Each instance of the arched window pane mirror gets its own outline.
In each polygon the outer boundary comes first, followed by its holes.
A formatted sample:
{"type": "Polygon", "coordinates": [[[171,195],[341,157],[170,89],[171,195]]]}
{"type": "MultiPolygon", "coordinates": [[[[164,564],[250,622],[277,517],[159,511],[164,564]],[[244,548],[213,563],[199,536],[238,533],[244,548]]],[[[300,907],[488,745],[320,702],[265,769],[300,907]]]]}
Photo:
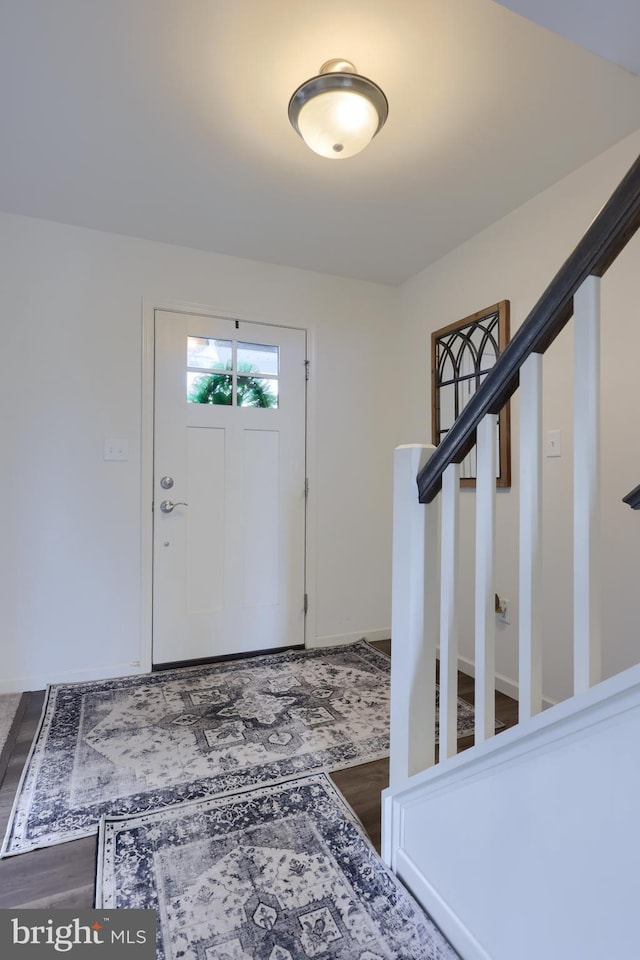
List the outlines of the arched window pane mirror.
{"type": "MultiPolygon", "coordinates": [[[[432,340],[432,441],[435,446],[439,444],[504,350],[509,339],[509,301],[504,300],[486,309],[433,332],[432,340]]],[[[496,469],[496,482],[498,487],[509,487],[511,482],[510,431],[510,404],[508,400],[496,418],[497,442],[496,469]]],[[[476,474],[476,452],[474,448],[461,464],[461,486],[474,486],[476,474]]]]}

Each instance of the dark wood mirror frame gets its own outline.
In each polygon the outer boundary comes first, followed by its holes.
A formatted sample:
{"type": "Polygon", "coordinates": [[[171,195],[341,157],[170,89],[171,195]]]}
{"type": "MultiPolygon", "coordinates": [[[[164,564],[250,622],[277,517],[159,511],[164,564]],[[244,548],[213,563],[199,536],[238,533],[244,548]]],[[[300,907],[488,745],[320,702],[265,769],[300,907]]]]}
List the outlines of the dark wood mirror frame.
{"type": "MultiPolygon", "coordinates": [[[[455,418],[476,390],[508,343],[510,334],[510,301],[504,300],[432,333],[432,443],[437,446],[452,424],[455,418]]],[[[511,487],[511,475],[510,401],[506,402],[497,418],[498,440],[498,462],[496,466],[496,486],[511,487]]],[[[461,487],[475,487],[475,448],[461,464],[461,487]]]]}

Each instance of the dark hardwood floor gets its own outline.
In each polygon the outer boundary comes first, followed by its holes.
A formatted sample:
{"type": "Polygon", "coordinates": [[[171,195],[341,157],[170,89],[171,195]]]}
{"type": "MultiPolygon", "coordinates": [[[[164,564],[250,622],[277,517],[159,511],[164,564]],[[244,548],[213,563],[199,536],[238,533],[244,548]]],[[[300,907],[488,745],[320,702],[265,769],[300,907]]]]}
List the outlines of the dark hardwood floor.
{"type": "MultiPolygon", "coordinates": [[[[23,854],[0,861],[0,908],[29,907],[82,909],[93,907],[96,848],[96,838],[87,838],[23,854]]],[[[388,760],[384,759],[336,772],[330,775],[356,813],[378,851],[380,847],[380,793],[388,784],[388,760]]],[[[30,693],[15,743],[11,752],[5,777],[0,787],[0,837],[4,835],[17,787],[40,717],[44,696],[43,691],[30,693]]],[[[517,702],[496,692],[496,717],[508,727],[517,723],[517,702]]],[[[459,673],[459,695],[473,704],[474,680],[459,673]]],[[[391,641],[379,641],[375,645],[389,653],[391,641]]],[[[459,741],[459,751],[472,745],[473,738],[459,741]]]]}

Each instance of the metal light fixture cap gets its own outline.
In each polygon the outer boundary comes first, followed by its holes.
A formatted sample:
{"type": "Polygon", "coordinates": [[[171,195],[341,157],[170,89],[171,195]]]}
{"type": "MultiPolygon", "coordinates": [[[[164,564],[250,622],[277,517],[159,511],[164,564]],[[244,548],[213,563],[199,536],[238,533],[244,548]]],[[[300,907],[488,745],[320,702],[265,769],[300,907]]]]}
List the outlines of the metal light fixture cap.
{"type": "Polygon", "coordinates": [[[320,68],[319,73],[320,75],[328,73],[350,73],[357,74],[357,67],[350,61],[339,58],[334,58],[326,61],[320,68]]]}

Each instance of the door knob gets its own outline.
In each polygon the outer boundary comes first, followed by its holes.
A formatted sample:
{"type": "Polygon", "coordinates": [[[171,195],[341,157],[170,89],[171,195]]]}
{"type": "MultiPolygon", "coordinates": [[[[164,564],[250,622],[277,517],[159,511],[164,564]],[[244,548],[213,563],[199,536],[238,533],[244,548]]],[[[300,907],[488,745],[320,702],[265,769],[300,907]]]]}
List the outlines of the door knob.
{"type": "Polygon", "coordinates": [[[160,505],[160,508],[162,512],[167,514],[172,512],[175,507],[181,505],[188,506],[187,502],[177,502],[175,503],[170,500],[163,500],[160,505]]]}

